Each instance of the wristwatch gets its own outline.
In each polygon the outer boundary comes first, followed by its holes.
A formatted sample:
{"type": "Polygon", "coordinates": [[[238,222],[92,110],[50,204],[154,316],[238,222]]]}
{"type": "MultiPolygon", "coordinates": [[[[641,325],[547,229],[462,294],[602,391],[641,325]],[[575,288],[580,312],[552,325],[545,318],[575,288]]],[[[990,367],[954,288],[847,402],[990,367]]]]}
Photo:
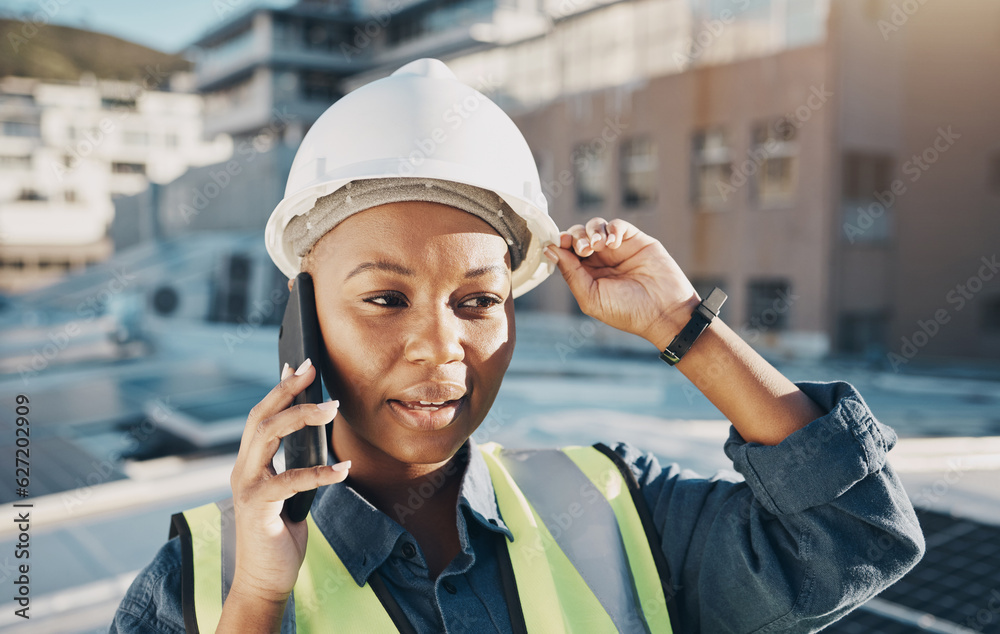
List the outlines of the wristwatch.
{"type": "Polygon", "coordinates": [[[691,318],[682,330],[660,354],[660,358],[672,366],[677,364],[701,334],[718,315],[721,308],[728,296],[717,286],[698,306],[692,313],[691,318]]]}

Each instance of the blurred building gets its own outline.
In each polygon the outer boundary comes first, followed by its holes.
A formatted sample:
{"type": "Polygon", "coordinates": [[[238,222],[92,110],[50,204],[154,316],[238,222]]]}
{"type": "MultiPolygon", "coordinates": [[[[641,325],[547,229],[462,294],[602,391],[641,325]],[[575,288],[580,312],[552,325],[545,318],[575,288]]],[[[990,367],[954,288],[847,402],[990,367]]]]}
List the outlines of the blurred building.
{"type": "Polygon", "coordinates": [[[195,63],[195,87],[206,98],[206,133],[226,132],[237,138],[252,137],[278,123],[282,128],[282,138],[295,145],[303,133],[331,104],[344,94],[346,79],[376,65],[397,66],[418,57],[443,57],[470,49],[495,46],[482,41],[542,34],[551,21],[534,3],[485,0],[454,2],[423,2],[416,0],[329,2],[307,0],[285,9],[254,7],[213,28],[190,46],[189,53],[195,63]]]}
{"type": "MultiPolygon", "coordinates": [[[[196,88],[206,96],[207,131],[232,133],[239,143],[229,173],[245,170],[262,146],[286,153],[274,159],[270,186],[263,168],[203,204],[192,223],[165,220],[194,210],[193,200],[227,175],[214,165],[163,188],[171,192],[124,215],[137,227],[151,214],[182,231],[210,228],[259,229],[277,202],[298,140],[324,109],[342,95],[419,57],[435,56],[513,115],[534,152],[553,217],[562,228],[595,216],[624,218],[664,242],[703,295],[718,284],[731,295],[723,315],[750,343],[796,355],[863,354],[899,369],[918,359],[955,356],[996,358],[1000,351],[1000,294],[995,255],[1000,239],[1000,123],[1000,86],[975,70],[1000,61],[995,32],[1000,6],[986,0],[958,0],[947,5],[879,0],[550,0],[540,3],[495,0],[437,1],[370,0],[366,2],[303,2],[286,9],[252,8],[210,31],[194,45],[196,88]]],[[[567,288],[554,279],[518,301],[522,307],[561,312],[579,310],[567,288]]]]}
{"type": "Polygon", "coordinates": [[[891,369],[902,369],[926,356],[1000,359],[1000,118],[1000,81],[981,70],[1000,65],[1000,4],[986,0],[959,0],[946,3],[864,2],[839,2],[831,24],[828,68],[838,94],[830,150],[830,213],[831,223],[828,327],[840,350],[855,351],[884,346],[891,369]]]}
{"type": "MultiPolygon", "coordinates": [[[[202,97],[147,88],[138,83],[101,80],[88,76],[75,83],[60,83],[8,76],[0,80],[0,282],[0,290],[19,291],[45,284],[62,275],[65,271],[107,258],[114,249],[107,232],[114,216],[113,198],[141,193],[150,182],[166,183],[175,179],[192,166],[218,162],[232,153],[231,140],[222,136],[206,142],[202,134],[202,97]]],[[[167,78],[150,77],[149,82],[160,83],[167,78]]]]}
{"type": "Polygon", "coordinates": [[[205,120],[207,133],[222,132],[232,134],[238,141],[254,137],[261,131],[277,124],[281,126],[281,138],[295,145],[308,125],[340,96],[337,85],[339,79],[356,69],[356,63],[342,57],[336,47],[347,35],[352,23],[339,15],[291,8],[286,10],[258,8],[243,13],[219,25],[194,43],[189,50],[195,62],[195,88],[206,98],[205,120]]]}
{"type": "MultiPolygon", "coordinates": [[[[562,228],[596,216],[626,219],[663,241],[703,295],[717,284],[730,294],[724,317],[751,343],[802,355],[832,351],[866,355],[897,370],[928,357],[1000,357],[1000,221],[1000,82],[987,79],[980,70],[1000,64],[996,27],[1000,22],[1000,5],[984,0],[963,0],[946,4],[857,0],[834,2],[634,0],[586,7],[559,17],[547,35],[444,59],[465,81],[492,89],[491,96],[511,112],[535,153],[552,213],[562,228]]],[[[549,310],[577,310],[571,294],[558,282],[525,297],[523,304],[549,310]]],[[[360,84],[385,71],[376,69],[357,79],[360,84]]]]}
{"type": "MultiPolygon", "coordinates": [[[[188,50],[194,65],[193,85],[205,101],[204,134],[228,134],[233,138],[233,153],[218,164],[192,169],[173,181],[117,200],[111,235],[118,250],[153,239],[147,227],[157,228],[156,239],[174,239],[186,234],[210,231],[261,231],[274,206],[281,200],[294,153],[306,129],[348,89],[347,80],[369,69],[382,66],[395,68],[416,57],[440,57],[497,46],[493,40],[542,33],[550,22],[536,5],[487,1],[435,3],[394,0],[385,4],[304,1],[286,9],[253,7],[234,15],[199,38],[188,50]]],[[[257,251],[219,254],[218,277],[212,280],[218,294],[230,299],[215,303],[209,319],[234,322],[248,317],[238,308],[251,306],[256,293],[268,294],[270,286],[284,288],[283,276],[268,260],[261,240],[257,251]]]]}

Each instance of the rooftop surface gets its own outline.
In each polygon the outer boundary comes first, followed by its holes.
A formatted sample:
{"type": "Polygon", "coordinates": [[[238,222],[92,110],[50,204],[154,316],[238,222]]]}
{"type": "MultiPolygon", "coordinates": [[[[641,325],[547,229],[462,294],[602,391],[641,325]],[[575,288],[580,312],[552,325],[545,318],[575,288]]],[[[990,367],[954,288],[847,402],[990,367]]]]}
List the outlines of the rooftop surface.
{"type": "MultiPolygon", "coordinates": [[[[228,479],[246,412],[277,382],[276,328],[262,326],[242,333],[234,346],[238,325],[148,321],[149,354],[58,364],[26,381],[15,373],[0,377],[0,403],[9,411],[17,394],[28,393],[32,400],[32,442],[37,452],[31,494],[36,520],[32,528],[33,562],[31,632],[104,631],[129,582],[166,540],[170,513],[228,495],[228,479]]],[[[882,373],[848,363],[774,362],[792,380],[848,380],[857,387],[878,418],[894,427],[902,438],[889,457],[920,512],[928,543],[927,557],[908,576],[865,607],[827,630],[833,632],[1000,632],[1000,407],[1000,383],[968,373],[933,378],[882,373]]],[[[732,467],[721,449],[729,427],[712,405],[681,376],[639,345],[611,341],[599,328],[580,338],[580,323],[519,314],[516,353],[491,413],[474,437],[480,442],[494,440],[509,446],[550,446],[626,440],[704,475],[732,467]]],[[[0,608],[0,630],[30,631],[14,620],[12,604],[0,608]]],[[[0,528],[0,552],[13,552],[15,533],[7,526],[0,528]]],[[[0,487],[0,500],[10,517],[15,491],[0,487]]],[[[14,436],[4,419],[0,439],[9,446],[14,436]]],[[[13,573],[5,563],[0,576],[13,573]]]]}

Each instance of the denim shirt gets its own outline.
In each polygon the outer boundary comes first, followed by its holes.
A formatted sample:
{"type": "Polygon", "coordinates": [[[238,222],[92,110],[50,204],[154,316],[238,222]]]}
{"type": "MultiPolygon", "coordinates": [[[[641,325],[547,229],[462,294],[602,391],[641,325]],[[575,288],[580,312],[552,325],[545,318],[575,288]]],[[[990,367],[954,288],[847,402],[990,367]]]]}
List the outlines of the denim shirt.
{"type": "MultiPolygon", "coordinates": [[[[705,479],[673,464],[663,468],[655,457],[623,442],[612,447],[634,471],[652,515],[670,571],[677,633],[815,632],[828,625],[896,581],[919,561],[925,545],[914,509],[885,456],[897,440],[892,429],[876,421],[860,394],[848,383],[799,382],[798,386],[827,413],[772,447],[746,441],[732,427],[724,449],[744,481],[721,476],[705,479]]],[[[412,624],[420,633],[509,632],[511,628],[494,548],[496,539],[512,537],[500,516],[486,465],[471,439],[463,448],[467,461],[461,484],[457,520],[461,551],[436,579],[431,579],[420,546],[405,528],[406,512],[395,513],[396,518],[382,513],[346,484],[327,486],[319,492],[311,510],[318,525],[360,587],[376,568],[412,624]]],[[[180,597],[181,557],[177,538],[169,540],[131,585],[116,614],[110,632],[182,632],[184,628],[180,597]]]]}

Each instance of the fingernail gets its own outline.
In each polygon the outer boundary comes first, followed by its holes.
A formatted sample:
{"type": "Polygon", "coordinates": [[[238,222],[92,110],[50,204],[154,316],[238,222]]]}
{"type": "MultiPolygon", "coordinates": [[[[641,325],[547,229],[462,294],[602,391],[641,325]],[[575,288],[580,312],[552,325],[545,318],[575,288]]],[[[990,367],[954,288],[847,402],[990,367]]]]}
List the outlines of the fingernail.
{"type": "Polygon", "coordinates": [[[352,461],[351,460],[347,460],[336,464],[332,466],[332,469],[339,472],[346,471],[350,469],[352,461]]]}
{"type": "Polygon", "coordinates": [[[588,241],[583,239],[581,239],[577,241],[577,249],[578,251],[582,251],[585,249],[590,247],[590,245],[588,241]]]}
{"type": "Polygon", "coordinates": [[[286,361],[280,375],[280,380],[285,380],[291,374],[291,370],[289,365],[286,361]]]}
{"type": "Polygon", "coordinates": [[[332,400],[317,404],[318,408],[325,411],[336,410],[339,406],[339,400],[332,400]]]}
{"type": "Polygon", "coordinates": [[[607,246],[612,246],[615,241],[616,236],[613,234],[609,234],[606,243],[607,246]]]}
{"type": "Polygon", "coordinates": [[[307,358],[296,370],[294,374],[297,376],[302,375],[308,368],[312,363],[310,358],[307,358]]]}
{"type": "Polygon", "coordinates": [[[544,254],[548,259],[554,263],[558,263],[558,257],[555,252],[554,248],[551,246],[547,246],[544,251],[544,254]]]}
{"type": "Polygon", "coordinates": [[[591,236],[590,240],[592,245],[597,243],[597,242],[601,241],[602,237],[603,236],[599,234],[595,234],[591,236]]]}

